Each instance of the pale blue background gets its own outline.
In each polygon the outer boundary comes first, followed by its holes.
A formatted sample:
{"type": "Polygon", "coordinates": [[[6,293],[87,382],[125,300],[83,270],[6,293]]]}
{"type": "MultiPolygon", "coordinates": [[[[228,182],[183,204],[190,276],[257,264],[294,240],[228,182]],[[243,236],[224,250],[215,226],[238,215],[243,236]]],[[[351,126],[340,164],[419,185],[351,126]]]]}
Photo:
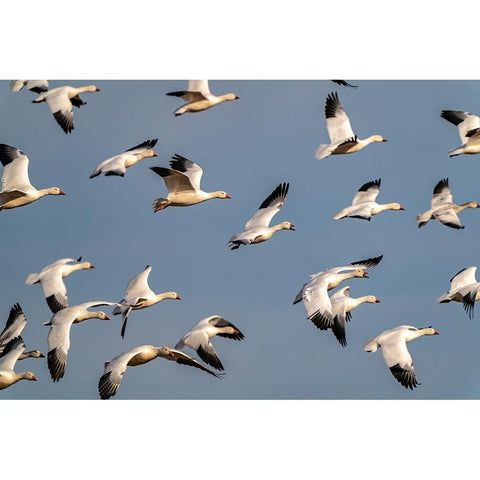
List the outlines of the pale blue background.
{"type": "Polygon", "coordinates": [[[456,203],[480,199],[478,157],[448,157],[447,151],[461,144],[455,127],[439,117],[441,109],[457,109],[480,113],[478,81],[367,81],[349,79],[359,90],[344,89],[328,81],[209,81],[214,94],[233,92],[241,98],[201,113],[175,118],[173,112],[183,102],[164,93],[186,87],[186,80],[132,81],[81,80],[51,81],[51,88],[66,84],[77,86],[93,83],[102,91],[81,96],[88,104],[75,111],[75,131],[65,136],[45,104],[30,104],[36,94],[26,91],[12,93],[6,80],[0,82],[1,142],[19,147],[30,157],[30,181],[38,188],[57,185],[68,193],[66,197],[48,197],[23,208],[1,212],[2,287],[0,291],[0,315],[5,321],[11,306],[19,301],[29,321],[23,335],[28,349],[38,348],[46,354],[48,328],[41,324],[51,317],[39,285],[25,286],[25,277],[59,258],[81,256],[95,265],[96,270],[77,272],[66,278],[70,305],[92,300],[120,301],[128,280],[151,263],[150,286],[156,292],[176,290],[183,301],[167,301],[131,314],[125,340],[120,337],[121,317],[115,316],[109,323],[92,320],[73,327],[65,377],[54,385],[44,360],[28,359],[17,364],[17,370],[34,370],[39,382],[21,382],[0,393],[2,399],[98,399],[97,384],[105,362],[124,350],[146,343],[171,346],[200,319],[218,313],[234,323],[246,336],[242,343],[216,337],[213,342],[228,374],[221,381],[193,369],[158,360],[127,372],[115,399],[479,399],[478,344],[480,312],[470,321],[460,304],[439,305],[434,299],[449,288],[449,280],[460,268],[479,264],[477,242],[480,232],[480,211],[468,210],[460,214],[466,230],[456,231],[433,221],[419,231],[414,216],[429,208],[432,190],[438,180],[448,176],[456,203]],[[292,306],[293,298],[311,273],[381,254],[385,257],[366,280],[349,280],[352,296],[374,294],[383,301],[378,305],[363,305],[356,310],[347,329],[348,348],[342,348],[330,332],[319,332],[307,318],[302,304],[292,306]],[[214,200],[188,208],[171,208],[153,215],[151,202],[166,193],[163,180],[147,168],[153,165],[167,165],[174,152],[192,159],[204,168],[203,190],[227,190],[233,200],[214,200]],[[423,338],[409,344],[420,386],[413,391],[404,389],[389,372],[380,353],[368,354],[361,349],[367,339],[400,324],[435,327],[442,335],[423,338]],[[379,132],[389,143],[375,144],[356,154],[316,160],[313,155],[319,143],[328,141],[324,116],[325,96],[336,90],[360,139],[379,132]],[[238,232],[279,182],[290,182],[290,192],[274,223],[287,220],[297,224],[296,232],[278,232],[269,242],[232,252],[224,246],[233,233],[238,232]],[[362,183],[379,178],[383,180],[378,202],[398,201],[407,208],[405,212],[385,212],[368,222],[352,219],[333,221],[330,216],[346,206],[362,183]],[[87,178],[96,165],[106,158],[156,136],[158,158],[147,159],[127,170],[126,176],[87,178]]]}

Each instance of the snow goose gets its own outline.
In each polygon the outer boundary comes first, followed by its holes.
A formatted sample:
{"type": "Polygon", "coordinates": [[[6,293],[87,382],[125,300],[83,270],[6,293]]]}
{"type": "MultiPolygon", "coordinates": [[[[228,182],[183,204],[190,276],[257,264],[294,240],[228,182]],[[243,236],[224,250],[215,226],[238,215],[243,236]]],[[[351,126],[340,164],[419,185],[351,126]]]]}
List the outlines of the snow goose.
{"type": "Polygon", "coordinates": [[[202,168],[197,164],[175,153],[170,162],[171,169],[160,167],[151,167],[149,168],[164,179],[168,192],[167,198],[157,198],[153,204],[154,212],[164,209],[169,206],[179,206],[183,207],[197,204],[213,198],[229,199],[231,198],[225,191],[205,192],[200,189],[200,183],[203,172],[202,168]]]}
{"type": "Polygon", "coordinates": [[[455,110],[443,110],[441,113],[441,117],[453,124],[457,126],[462,145],[455,149],[448,152],[450,157],[462,154],[475,154],[480,153],[480,118],[476,115],[471,114],[467,112],[455,110]]]}
{"type": "Polygon", "coordinates": [[[143,271],[132,278],[130,280],[127,286],[125,296],[114,309],[112,313],[115,315],[122,314],[123,318],[123,322],[121,332],[121,337],[124,338],[128,317],[131,310],[137,310],[149,307],[154,305],[165,299],[175,299],[179,300],[182,298],[175,292],[171,291],[157,294],[151,290],[148,284],[148,277],[152,267],[148,264],[143,271]]]}
{"type": "Polygon", "coordinates": [[[373,135],[365,139],[358,139],[356,134],[352,130],[349,119],[340,102],[337,93],[333,92],[327,96],[325,108],[325,113],[327,128],[331,144],[320,144],[314,156],[318,159],[322,159],[332,155],[347,154],[357,152],[373,142],[386,142],[387,140],[379,135],[373,135]]]}
{"type": "Polygon", "coordinates": [[[66,195],[65,192],[57,187],[52,187],[38,190],[31,185],[28,174],[28,168],[29,160],[25,153],[15,147],[4,144],[0,144],[0,160],[3,166],[2,183],[2,189],[0,193],[0,211],[3,209],[10,209],[20,207],[32,203],[46,195],[66,195]]]}
{"type": "Polygon", "coordinates": [[[282,230],[295,230],[295,225],[286,221],[271,227],[269,227],[270,222],[275,214],[279,212],[283,205],[289,188],[289,183],[284,183],[278,185],[268,197],[263,201],[255,215],[246,223],[243,233],[235,233],[226,245],[233,250],[237,249],[242,245],[254,244],[263,242],[271,238],[275,232],[282,230]]]}
{"type": "Polygon", "coordinates": [[[377,204],[375,200],[380,192],[381,179],[377,179],[366,183],[362,185],[354,197],[351,206],[345,208],[331,218],[336,220],[348,217],[363,219],[370,221],[372,216],[387,210],[405,210],[405,208],[398,203],[377,204]]]}
{"type": "Polygon", "coordinates": [[[473,318],[475,301],[480,299],[480,284],[476,279],[475,273],[477,269],[476,265],[461,270],[450,279],[450,288],[449,292],[443,294],[436,300],[440,303],[448,303],[452,301],[461,302],[470,319],[473,318]]]}
{"type": "Polygon", "coordinates": [[[331,80],[332,82],[337,84],[341,86],[349,87],[350,88],[356,89],[359,87],[356,85],[351,84],[344,80],[331,80]]]}
{"type": "Polygon", "coordinates": [[[467,208],[479,208],[480,206],[477,202],[472,201],[459,205],[454,204],[451,190],[450,190],[448,182],[448,177],[439,181],[433,190],[433,194],[431,202],[431,209],[416,216],[416,220],[419,224],[419,228],[420,228],[427,224],[430,219],[436,219],[441,223],[449,227],[456,229],[464,229],[464,226],[462,225],[457,213],[467,208]]]}
{"type": "Polygon", "coordinates": [[[68,307],[59,311],[53,315],[49,321],[43,324],[50,327],[47,340],[48,346],[47,362],[51,377],[54,382],[58,382],[64,375],[67,362],[67,356],[70,345],[70,331],[72,324],[95,318],[102,320],[110,320],[107,314],[102,311],[91,311],[87,309],[107,305],[111,306],[118,304],[113,302],[97,301],[94,301],[68,307]]]}
{"type": "Polygon", "coordinates": [[[128,366],[138,366],[143,365],[157,358],[161,358],[181,364],[198,368],[218,378],[222,375],[214,372],[206,367],[196,360],[180,351],[166,346],[160,347],[156,347],[152,345],[142,345],[131,349],[115,357],[109,362],[105,362],[104,372],[99,381],[98,388],[100,398],[104,400],[108,399],[116,394],[119,388],[124,375],[128,366]]]}
{"type": "Polygon", "coordinates": [[[180,97],[187,103],[174,112],[175,116],[181,115],[187,112],[197,112],[205,110],[225,101],[229,101],[239,99],[237,95],[230,93],[218,96],[212,94],[209,89],[208,80],[189,80],[187,90],[169,92],[165,95],[171,96],[180,97]]]}
{"type": "MultiPolygon", "coordinates": [[[[0,334],[0,354],[4,350],[9,341],[16,337],[20,336],[27,323],[26,317],[19,303],[16,303],[10,310],[9,316],[8,316],[5,327],[0,334]]],[[[38,349],[26,352],[22,352],[19,357],[19,361],[25,358],[44,358],[44,356],[38,349]]]]}
{"type": "Polygon", "coordinates": [[[0,391],[7,388],[20,380],[38,381],[33,373],[29,371],[25,372],[15,373],[13,369],[17,361],[25,349],[25,345],[21,337],[17,336],[8,342],[0,356],[0,391]]]}
{"type": "Polygon", "coordinates": [[[393,375],[404,387],[412,389],[418,385],[413,366],[412,359],[405,344],[423,335],[437,335],[440,333],[431,327],[421,328],[419,329],[415,327],[406,325],[402,325],[397,327],[383,332],[379,335],[367,341],[363,348],[367,352],[374,352],[381,348],[384,359],[386,363],[393,375]]]}
{"type": "Polygon", "coordinates": [[[218,315],[213,315],[202,320],[198,323],[178,341],[175,347],[177,349],[182,349],[185,345],[196,351],[199,356],[204,362],[218,370],[225,370],[210,340],[213,336],[217,335],[235,340],[242,340],[245,336],[233,324],[218,315]]]}
{"type": "Polygon", "coordinates": [[[334,318],[331,300],[328,295],[328,291],[336,287],[343,281],[350,278],[368,278],[368,273],[364,268],[371,268],[377,265],[382,260],[383,255],[376,257],[350,263],[349,265],[332,268],[310,276],[311,280],[303,285],[301,289],[295,298],[293,304],[303,301],[307,314],[307,318],[313,322],[317,328],[322,329],[332,328],[334,324],[334,318]]]}
{"type": "Polygon", "coordinates": [[[40,273],[32,273],[27,276],[25,283],[29,285],[40,283],[42,287],[47,304],[52,312],[56,313],[60,310],[68,307],[67,291],[64,283],[63,278],[78,270],[86,270],[96,268],[89,262],[76,263],[72,264],[70,262],[81,262],[81,256],[77,260],[70,258],[66,258],[60,259],[42,269],[40,273]]]}
{"type": "Polygon", "coordinates": [[[29,90],[39,94],[48,91],[49,85],[48,80],[12,80],[10,83],[10,87],[11,91],[15,92],[19,91],[25,87],[29,90]]]}
{"type": "Polygon", "coordinates": [[[333,321],[332,330],[337,340],[343,347],[347,346],[345,331],[345,323],[351,320],[351,311],[355,309],[364,303],[381,303],[377,297],[373,295],[368,295],[354,298],[350,296],[350,287],[346,286],[330,296],[330,300],[332,305],[332,311],[333,321]]]}
{"type": "Polygon", "coordinates": [[[123,153],[116,155],[105,160],[98,165],[92,173],[89,178],[93,178],[103,173],[106,176],[118,176],[125,177],[126,169],[134,165],[143,159],[149,157],[159,156],[153,149],[159,139],[151,139],[127,150],[123,153]]]}
{"type": "Polygon", "coordinates": [[[85,92],[96,92],[101,90],[93,85],[89,85],[77,88],[70,86],[64,86],[55,88],[39,95],[32,103],[37,103],[46,102],[55,119],[62,129],[66,134],[70,133],[74,128],[74,123],[73,106],[80,108],[83,105],[87,103],[82,100],[79,95],[85,92]]]}

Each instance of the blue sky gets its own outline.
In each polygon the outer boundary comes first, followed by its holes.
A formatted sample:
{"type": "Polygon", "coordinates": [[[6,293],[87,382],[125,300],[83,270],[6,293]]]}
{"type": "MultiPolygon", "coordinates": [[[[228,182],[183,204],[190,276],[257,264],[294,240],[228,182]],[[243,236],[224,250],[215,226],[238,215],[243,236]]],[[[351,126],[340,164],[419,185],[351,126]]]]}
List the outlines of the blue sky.
{"type": "Polygon", "coordinates": [[[459,440],[476,427],[475,402],[402,401],[408,399],[478,399],[477,315],[471,322],[458,304],[438,305],[434,299],[448,289],[448,279],[463,266],[476,265],[475,249],[479,223],[476,210],[462,214],[465,231],[457,232],[434,223],[418,231],[414,218],[428,207],[433,187],[440,178],[449,177],[455,201],[477,200],[475,157],[447,158],[447,151],[459,144],[456,128],[439,117],[441,109],[463,109],[478,114],[478,82],[451,81],[372,82],[368,79],[475,79],[468,50],[441,33],[460,21],[464,32],[475,29],[475,15],[465,17],[463,10],[437,8],[435,22],[421,5],[396,11],[391,19],[380,2],[364,2],[364,10],[344,3],[344,10],[355,8],[356,15],[342,16],[342,24],[319,20],[333,17],[332,9],[310,11],[306,3],[276,5],[274,23],[268,5],[189,4],[180,17],[177,7],[162,5],[162,12],[145,26],[146,4],[118,11],[112,23],[110,10],[87,1],[81,14],[85,21],[69,23],[67,43],[58,45],[58,28],[47,29],[55,4],[25,20],[25,4],[7,6],[10,19],[23,18],[20,36],[17,21],[6,22],[1,34],[6,48],[0,93],[2,141],[23,149],[30,158],[30,179],[39,188],[56,184],[67,192],[67,197],[49,197],[15,211],[2,212],[4,276],[0,297],[5,319],[12,304],[19,300],[29,320],[23,336],[29,347],[45,349],[49,313],[38,286],[24,286],[24,278],[57,258],[81,255],[98,267],[67,278],[70,303],[93,299],[120,300],[129,278],[151,263],[150,286],[157,291],[177,289],[183,301],[167,302],[132,314],[125,341],[120,341],[120,320],[76,325],[65,378],[53,385],[42,361],[26,360],[21,365],[34,371],[40,382],[21,382],[2,393],[2,399],[94,399],[103,362],[139,343],[172,344],[199,319],[214,313],[223,314],[246,334],[243,343],[219,339],[214,343],[228,373],[222,381],[160,360],[128,371],[116,398],[233,398],[241,401],[8,402],[9,415],[5,423],[14,439],[6,449],[11,459],[24,462],[22,443],[26,432],[49,432],[61,425],[64,442],[56,447],[59,466],[45,463],[44,447],[25,446],[32,460],[23,472],[48,472],[53,479],[75,464],[76,473],[89,473],[89,465],[81,465],[71,447],[83,435],[91,439],[84,451],[92,463],[125,450],[125,435],[141,432],[152,443],[131,446],[124,462],[101,464],[96,471],[140,474],[158,470],[159,446],[162,472],[192,474],[198,478],[257,473],[297,476],[319,471],[349,476],[386,462],[393,442],[385,442],[386,426],[376,420],[398,412],[402,417],[397,436],[414,453],[408,464],[418,472],[470,472],[471,442],[445,440],[445,431],[459,440]],[[291,306],[293,298],[310,273],[382,253],[385,260],[371,272],[370,279],[351,281],[352,295],[376,294],[383,303],[357,308],[347,331],[349,346],[343,350],[331,335],[316,330],[305,317],[303,305],[291,306]],[[166,165],[175,152],[190,158],[204,168],[203,188],[228,190],[233,199],[152,214],[152,199],[166,192],[162,181],[147,166],[166,165]],[[442,335],[420,339],[409,344],[420,385],[414,392],[404,390],[389,374],[380,352],[369,355],[360,349],[367,338],[400,323],[436,327],[442,335]],[[102,92],[83,95],[88,104],[75,112],[76,126],[72,135],[64,136],[45,105],[31,105],[32,92],[10,93],[7,82],[13,78],[60,78],[51,85],[96,83],[102,92]],[[327,137],[323,114],[325,96],[336,89],[359,137],[382,133],[390,142],[371,146],[355,155],[316,161],[313,152],[327,137]],[[280,232],[268,243],[230,252],[224,245],[279,182],[291,182],[287,202],[275,219],[295,222],[297,232],[280,232]],[[329,217],[348,204],[361,183],[382,177],[381,201],[401,201],[407,211],[383,213],[370,223],[353,220],[335,222],[329,217]],[[242,98],[200,114],[173,118],[180,102],[163,94],[184,87],[187,78],[210,78],[213,93],[235,92],[242,98]],[[99,161],[154,136],[159,138],[157,159],[148,159],[128,170],[125,178],[87,178],[99,161]],[[199,472],[208,445],[196,432],[207,429],[241,459],[232,472],[230,455],[209,459],[208,467],[199,472]],[[358,91],[343,89],[320,79],[345,78],[359,85],[358,91]],[[62,56],[40,55],[31,42],[39,40],[62,56]],[[167,442],[174,430],[189,440],[190,449],[167,442]],[[169,79],[161,82],[118,83],[109,79],[169,79]],[[297,82],[254,82],[249,79],[305,79],[297,82]],[[402,400],[338,402],[337,398],[402,400]],[[129,32],[134,24],[137,36],[117,34],[123,26],[129,32]],[[329,461],[318,464],[319,451],[328,451],[329,461]],[[423,460],[427,452],[434,452],[434,463],[423,460]],[[216,27],[197,21],[207,15],[216,27]],[[290,399],[251,402],[240,399],[290,399]],[[342,461],[342,473],[332,469],[342,461]]]}
{"type": "MultiPolygon", "coordinates": [[[[80,256],[96,265],[94,270],[74,273],[66,279],[70,305],[92,300],[119,301],[130,278],[152,264],[149,285],[156,291],[178,291],[182,302],[165,301],[153,307],[132,313],[125,341],[120,338],[121,318],[115,317],[109,322],[91,321],[74,327],[65,378],[56,385],[50,380],[46,362],[30,359],[18,365],[35,371],[39,383],[22,382],[3,392],[4,398],[47,399],[95,399],[97,383],[105,361],[130,348],[145,343],[174,346],[178,339],[202,318],[219,313],[245,333],[244,342],[213,339],[228,374],[221,382],[198,371],[159,361],[128,371],[116,398],[135,399],[478,399],[475,335],[464,336],[464,329],[477,330],[479,323],[468,318],[459,304],[439,305],[434,299],[449,288],[449,279],[461,268],[476,264],[473,253],[480,226],[474,209],[461,214],[466,230],[456,232],[433,221],[419,231],[414,216],[429,208],[432,189],[439,179],[449,177],[455,201],[478,200],[473,156],[447,157],[447,152],[459,144],[456,128],[439,117],[442,109],[472,110],[478,83],[465,81],[356,81],[359,90],[339,88],[329,81],[210,81],[214,93],[234,92],[241,98],[195,115],[172,116],[181,101],[164,93],[185,87],[185,81],[115,81],[88,79],[67,82],[73,85],[96,84],[102,91],[82,96],[88,104],[75,112],[76,128],[68,137],[61,131],[46,106],[29,103],[35,93],[10,93],[7,81],[2,82],[2,110],[11,113],[2,120],[3,141],[22,149],[30,158],[30,179],[37,188],[57,185],[68,193],[66,197],[47,197],[25,208],[1,212],[5,231],[22,233],[13,241],[9,235],[0,239],[8,281],[1,293],[5,319],[12,304],[20,301],[29,322],[23,336],[29,348],[45,350],[48,330],[41,323],[51,317],[40,287],[24,285],[25,277],[59,258],[80,256]],[[350,280],[352,296],[375,294],[383,303],[358,307],[347,330],[349,347],[341,349],[330,332],[320,332],[306,319],[303,305],[292,306],[292,299],[311,273],[383,253],[383,263],[371,270],[369,280],[350,280]],[[166,193],[164,182],[147,167],[167,164],[175,152],[200,164],[204,170],[202,186],[206,191],[226,190],[233,200],[214,200],[188,208],[173,208],[154,214],[150,203],[166,193]],[[386,368],[381,355],[362,352],[364,342],[382,331],[402,324],[433,326],[442,333],[439,337],[422,338],[409,345],[421,386],[413,392],[402,389],[386,368]],[[336,90],[357,134],[362,138],[378,132],[389,142],[372,145],[353,155],[313,159],[318,144],[328,140],[322,111],[327,93],[336,90]],[[233,233],[239,231],[265,198],[281,182],[291,183],[284,207],[274,218],[275,224],[286,219],[297,225],[297,231],[278,232],[269,242],[232,251],[224,246],[233,233]],[[333,221],[330,216],[346,206],[362,183],[381,177],[380,202],[398,201],[407,209],[402,212],[386,212],[367,222],[351,219],[333,221]],[[158,157],[147,159],[127,170],[125,178],[107,177],[87,178],[95,166],[104,159],[151,138],[158,138],[158,157]],[[452,379],[447,383],[441,380],[447,373],[452,379]]],[[[51,80],[51,88],[65,83],[51,80]]]]}

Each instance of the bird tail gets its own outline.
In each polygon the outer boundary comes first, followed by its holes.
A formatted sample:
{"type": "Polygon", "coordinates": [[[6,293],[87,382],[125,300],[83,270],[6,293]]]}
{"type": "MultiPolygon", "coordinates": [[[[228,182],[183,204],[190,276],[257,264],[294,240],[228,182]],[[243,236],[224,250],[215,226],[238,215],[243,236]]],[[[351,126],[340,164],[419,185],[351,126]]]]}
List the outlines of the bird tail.
{"type": "Polygon", "coordinates": [[[463,153],[463,147],[459,147],[455,149],[448,152],[449,157],[451,157],[459,155],[463,153]]]}
{"type": "Polygon", "coordinates": [[[437,302],[440,303],[447,303],[451,302],[450,294],[449,293],[445,293],[443,294],[437,298],[437,302]]]}
{"type": "Polygon", "coordinates": [[[28,275],[25,281],[25,284],[30,285],[31,285],[40,281],[40,278],[38,273],[33,273],[28,275]]]}
{"type": "Polygon", "coordinates": [[[322,159],[328,157],[331,153],[330,145],[326,144],[320,144],[315,153],[315,158],[320,159],[322,159]]]}
{"type": "Polygon", "coordinates": [[[373,338],[367,341],[363,347],[363,350],[367,352],[374,352],[378,350],[379,345],[376,340],[377,339],[373,338]]]}

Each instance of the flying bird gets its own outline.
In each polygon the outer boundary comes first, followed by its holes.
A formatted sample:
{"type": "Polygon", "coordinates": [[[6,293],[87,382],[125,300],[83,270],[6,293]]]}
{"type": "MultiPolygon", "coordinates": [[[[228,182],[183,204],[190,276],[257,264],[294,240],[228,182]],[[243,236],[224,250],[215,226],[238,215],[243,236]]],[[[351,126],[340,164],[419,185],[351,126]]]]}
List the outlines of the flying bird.
{"type": "Polygon", "coordinates": [[[145,158],[159,156],[153,149],[159,139],[151,139],[153,140],[148,140],[136,146],[129,149],[122,153],[109,158],[100,163],[93,171],[89,178],[93,178],[103,173],[106,176],[119,176],[124,177],[127,168],[131,167],[145,158]]]}
{"type": "Polygon", "coordinates": [[[55,119],[62,129],[66,134],[70,133],[74,128],[74,123],[73,106],[79,108],[87,103],[82,100],[79,95],[85,92],[96,92],[101,90],[93,85],[88,85],[77,88],[70,86],[66,86],[58,87],[40,94],[32,103],[37,103],[46,102],[55,119]]]}
{"type": "Polygon", "coordinates": [[[101,301],[92,301],[73,306],[60,310],[52,316],[50,320],[43,324],[50,327],[47,339],[48,346],[47,363],[53,382],[57,382],[64,376],[67,363],[67,355],[70,348],[70,330],[73,323],[79,323],[89,319],[110,320],[109,316],[103,311],[91,311],[88,309],[106,305],[111,306],[118,303],[101,301]]]}
{"type": "Polygon", "coordinates": [[[475,154],[480,153],[480,118],[476,115],[467,112],[455,110],[443,110],[441,113],[441,117],[453,124],[457,126],[459,135],[462,142],[461,146],[448,152],[449,157],[456,156],[462,154],[475,154]]]}
{"type": "Polygon", "coordinates": [[[475,301],[480,299],[480,284],[476,279],[475,273],[477,269],[476,265],[470,267],[464,268],[450,279],[450,290],[438,297],[437,302],[442,303],[448,303],[452,301],[461,302],[470,319],[473,319],[475,301]]]}
{"type": "Polygon", "coordinates": [[[198,368],[218,378],[222,374],[218,374],[209,369],[196,360],[180,351],[166,346],[160,347],[156,347],[152,345],[142,345],[131,349],[115,357],[109,362],[105,362],[104,372],[99,381],[98,388],[100,398],[104,400],[108,399],[116,394],[119,388],[124,375],[128,366],[137,366],[145,364],[156,358],[161,358],[181,364],[198,368]]]}
{"type": "Polygon", "coordinates": [[[368,278],[368,272],[364,269],[374,267],[382,260],[383,255],[376,257],[351,263],[348,265],[331,268],[310,276],[311,280],[303,285],[301,289],[295,298],[293,304],[303,301],[304,306],[307,312],[307,318],[312,321],[316,327],[323,330],[334,327],[334,317],[331,299],[328,295],[328,291],[334,288],[347,279],[354,278],[368,278]]]}
{"type": "Polygon", "coordinates": [[[131,310],[137,310],[149,307],[154,305],[165,299],[175,299],[179,300],[182,298],[175,292],[171,291],[157,294],[151,290],[148,284],[148,277],[152,267],[148,264],[145,269],[140,273],[131,278],[127,286],[125,295],[124,297],[113,310],[113,315],[122,314],[123,318],[121,333],[122,338],[124,338],[128,317],[131,310]]]}
{"type": "Polygon", "coordinates": [[[68,307],[67,289],[64,283],[63,278],[78,270],[87,270],[95,268],[90,262],[84,262],[71,264],[71,262],[81,262],[81,256],[77,260],[70,258],[62,258],[43,268],[40,273],[32,273],[27,276],[25,283],[29,285],[40,283],[48,306],[53,313],[57,313],[60,310],[68,307]]]}
{"type": "Polygon", "coordinates": [[[325,108],[325,114],[328,134],[330,138],[331,144],[320,144],[314,156],[318,159],[322,159],[332,155],[347,154],[357,152],[373,142],[387,142],[385,138],[379,135],[373,135],[365,139],[358,139],[357,135],[352,130],[349,119],[339,100],[337,92],[333,92],[327,96],[325,108]]]}
{"type": "Polygon", "coordinates": [[[224,368],[210,340],[215,335],[241,341],[244,337],[243,333],[231,323],[218,315],[213,315],[202,320],[198,323],[178,341],[175,347],[177,349],[182,349],[185,345],[196,351],[199,356],[204,362],[218,370],[222,371],[224,368]]]}
{"type": "Polygon", "coordinates": [[[405,344],[423,335],[437,335],[440,333],[431,327],[421,328],[419,329],[415,327],[406,325],[402,325],[397,327],[383,332],[377,336],[367,341],[362,349],[367,352],[374,352],[381,348],[384,359],[386,363],[393,375],[404,387],[412,390],[419,385],[416,378],[413,366],[413,361],[405,344]]]}
{"type": "Polygon", "coordinates": [[[170,162],[171,169],[163,167],[148,167],[157,174],[162,177],[168,190],[168,194],[167,198],[157,198],[153,203],[154,213],[164,209],[170,206],[178,206],[183,207],[197,204],[213,198],[230,199],[231,197],[224,191],[205,192],[200,189],[200,182],[203,172],[202,168],[197,164],[175,153],[170,162]]]}
{"type": "Polygon", "coordinates": [[[403,206],[398,203],[393,203],[379,204],[375,201],[380,191],[381,178],[362,185],[354,197],[351,206],[345,208],[333,216],[332,218],[336,220],[342,219],[347,217],[363,219],[370,221],[372,216],[387,210],[406,210],[403,206]]]}
{"type": "Polygon", "coordinates": [[[11,91],[16,92],[21,90],[25,87],[30,91],[37,93],[42,93],[48,91],[49,85],[48,80],[12,80],[10,83],[10,87],[11,91]]]}
{"type": "Polygon", "coordinates": [[[419,224],[418,227],[420,228],[427,224],[430,219],[435,219],[447,226],[456,229],[464,229],[464,228],[457,214],[461,211],[467,208],[479,208],[480,206],[477,202],[472,201],[459,205],[453,204],[453,197],[448,182],[448,177],[439,181],[433,190],[433,194],[431,202],[431,209],[416,216],[416,220],[419,224]]]}
{"type": "Polygon", "coordinates": [[[331,80],[332,82],[337,84],[341,86],[344,86],[355,89],[359,87],[356,85],[351,84],[344,80],[331,80]]]}
{"type": "Polygon", "coordinates": [[[337,340],[343,347],[347,346],[345,327],[347,322],[351,320],[351,311],[355,309],[364,303],[382,303],[375,295],[367,295],[354,298],[350,296],[350,287],[346,286],[330,296],[330,300],[332,305],[332,311],[333,321],[332,330],[337,340]]]}
{"type": "MultiPolygon", "coordinates": [[[[13,339],[20,336],[25,327],[27,322],[26,317],[19,303],[16,303],[10,310],[9,316],[8,316],[5,327],[0,334],[0,354],[3,352],[7,344],[13,339]]],[[[44,358],[44,355],[38,350],[27,351],[22,352],[17,360],[21,360],[25,358],[44,358]]]]}
{"type": "Polygon", "coordinates": [[[0,390],[6,389],[20,380],[38,381],[36,377],[31,371],[16,373],[13,370],[16,362],[24,351],[25,349],[25,345],[21,337],[17,336],[8,342],[0,355],[0,390]]]}
{"type": "Polygon", "coordinates": [[[233,250],[237,249],[242,245],[254,244],[263,242],[269,240],[275,232],[282,230],[295,230],[295,224],[286,221],[271,227],[269,225],[274,215],[279,212],[283,205],[289,188],[289,183],[284,183],[278,185],[268,197],[264,200],[255,214],[246,224],[243,232],[234,234],[226,245],[233,250]]]}
{"type": "Polygon", "coordinates": [[[29,159],[25,153],[17,148],[6,144],[0,144],[0,161],[3,165],[2,184],[2,189],[0,193],[0,210],[17,208],[32,203],[46,195],[66,195],[64,191],[57,187],[52,187],[38,190],[31,185],[28,174],[28,169],[29,159]]]}
{"type": "Polygon", "coordinates": [[[180,97],[187,103],[174,112],[175,116],[181,115],[187,112],[197,112],[205,110],[223,102],[239,99],[237,95],[230,93],[218,96],[212,94],[209,89],[208,80],[189,80],[187,90],[169,92],[165,95],[171,96],[180,97]]]}

